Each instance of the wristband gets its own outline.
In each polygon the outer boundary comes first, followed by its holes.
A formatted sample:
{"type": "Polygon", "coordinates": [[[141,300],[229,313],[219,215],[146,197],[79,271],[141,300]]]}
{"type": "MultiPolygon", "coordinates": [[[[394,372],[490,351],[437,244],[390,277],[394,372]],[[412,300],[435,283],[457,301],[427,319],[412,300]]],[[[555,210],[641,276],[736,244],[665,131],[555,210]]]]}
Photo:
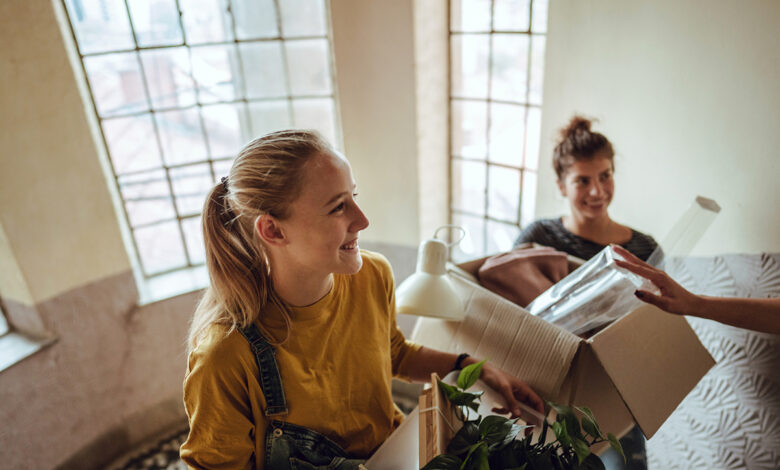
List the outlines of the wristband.
{"type": "Polygon", "coordinates": [[[462,364],[465,359],[469,357],[470,357],[470,355],[466,353],[461,353],[457,358],[455,362],[454,367],[452,370],[460,370],[464,369],[462,364]]]}

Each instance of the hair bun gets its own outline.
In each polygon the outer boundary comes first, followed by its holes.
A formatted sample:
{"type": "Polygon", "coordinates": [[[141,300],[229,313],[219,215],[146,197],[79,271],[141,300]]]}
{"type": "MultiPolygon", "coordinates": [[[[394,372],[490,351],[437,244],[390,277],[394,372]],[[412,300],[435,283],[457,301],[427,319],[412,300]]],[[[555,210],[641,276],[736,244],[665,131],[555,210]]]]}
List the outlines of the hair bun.
{"type": "Polygon", "coordinates": [[[573,136],[579,131],[590,132],[592,121],[580,115],[575,115],[570,121],[568,125],[561,130],[561,135],[563,139],[573,136]]]}

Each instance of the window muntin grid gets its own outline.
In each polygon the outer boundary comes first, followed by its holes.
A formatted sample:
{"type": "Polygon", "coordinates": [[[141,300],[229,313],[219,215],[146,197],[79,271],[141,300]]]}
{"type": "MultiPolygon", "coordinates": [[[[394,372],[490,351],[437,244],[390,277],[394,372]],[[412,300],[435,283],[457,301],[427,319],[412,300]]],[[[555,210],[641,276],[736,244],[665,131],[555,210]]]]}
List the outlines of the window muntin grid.
{"type": "Polygon", "coordinates": [[[450,215],[452,222],[467,229],[467,236],[454,250],[453,259],[462,260],[510,249],[521,228],[532,221],[535,201],[541,119],[542,84],[544,63],[548,0],[450,0],[450,215]]]}
{"type": "Polygon", "coordinates": [[[331,42],[328,31],[326,0],[62,0],[77,47],[124,211],[132,236],[133,247],[145,279],[205,264],[199,215],[207,192],[228,169],[240,146],[254,136],[289,127],[317,129],[334,144],[340,141],[335,100],[331,42]]]}

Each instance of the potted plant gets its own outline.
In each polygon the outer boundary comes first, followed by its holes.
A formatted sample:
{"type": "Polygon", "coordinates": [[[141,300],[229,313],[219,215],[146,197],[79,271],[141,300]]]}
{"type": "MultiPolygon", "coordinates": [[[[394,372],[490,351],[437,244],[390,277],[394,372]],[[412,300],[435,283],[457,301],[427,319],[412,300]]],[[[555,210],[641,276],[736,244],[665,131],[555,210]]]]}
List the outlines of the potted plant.
{"type": "Polygon", "coordinates": [[[446,452],[435,457],[423,467],[423,470],[519,470],[605,469],[601,459],[590,451],[591,446],[607,441],[625,458],[619,442],[613,434],[603,435],[591,411],[585,407],[571,407],[548,402],[549,406],[556,412],[555,422],[549,423],[546,418],[542,423],[541,431],[535,441],[533,433],[520,438],[520,433],[529,426],[518,426],[517,420],[498,415],[480,416],[477,411],[482,393],[466,391],[475,384],[481,373],[483,361],[463,368],[458,377],[457,385],[453,386],[438,380],[438,385],[451,405],[456,408],[456,414],[463,426],[455,433],[446,448],[446,452]],[[547,439],[548,429],[552,429],[555,439],[547,439]]]}

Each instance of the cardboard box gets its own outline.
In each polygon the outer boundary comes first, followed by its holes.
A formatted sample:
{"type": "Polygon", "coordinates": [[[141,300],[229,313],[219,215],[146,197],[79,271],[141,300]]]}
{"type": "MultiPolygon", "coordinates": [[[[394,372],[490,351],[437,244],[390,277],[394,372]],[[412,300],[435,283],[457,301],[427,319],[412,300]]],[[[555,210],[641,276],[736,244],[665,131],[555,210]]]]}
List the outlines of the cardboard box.
{"type": "Polygon", "coordinates": [[[590,338],[583,339],[543,320],[477,284],[473,277],[484,259],[452,267],[450,275],[466,309],[466,317],[461,323],[423,317],[419,319],[411,339],[426,346],[454,353],[467,353],[490,362],[525,381],[546,400],[591,408],[602,430],[621,437],[637,423],[647,438],[652,437],[661,425],[690,391],[715,363],[683,316],[666,313],[650,305],[640,307],[617,320],[590,338]]]}

